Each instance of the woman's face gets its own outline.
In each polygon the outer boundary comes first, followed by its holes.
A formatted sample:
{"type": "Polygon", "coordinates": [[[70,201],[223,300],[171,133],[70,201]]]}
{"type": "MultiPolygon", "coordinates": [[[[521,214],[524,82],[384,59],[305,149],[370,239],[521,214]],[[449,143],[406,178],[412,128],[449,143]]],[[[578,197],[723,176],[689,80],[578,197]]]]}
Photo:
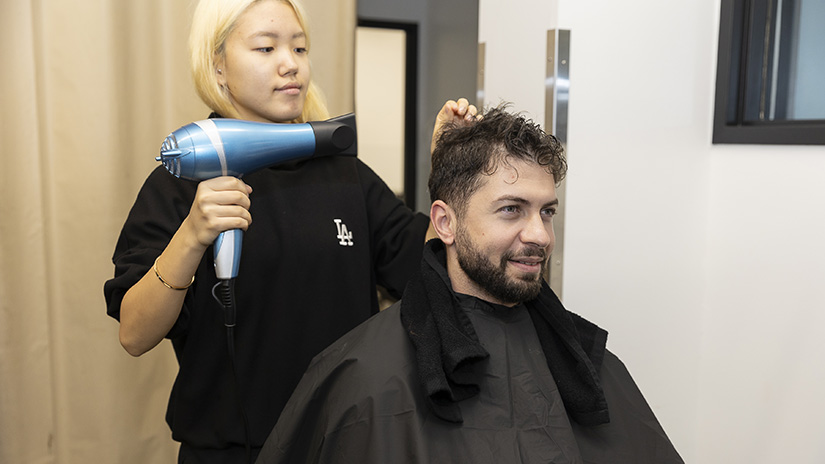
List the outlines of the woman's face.
{"type": "Polygon", "coordinates": [[[305,34],[293,10],[289,5],[276,0],[267,0],[253,4],[240,17],[226,41],[223,56],[217,63],[218,83],[228,89],[230,100],[242,119],[253,121],[283,123],[296,119],[301,115],[310,79],[310,67],[305,34]]]}

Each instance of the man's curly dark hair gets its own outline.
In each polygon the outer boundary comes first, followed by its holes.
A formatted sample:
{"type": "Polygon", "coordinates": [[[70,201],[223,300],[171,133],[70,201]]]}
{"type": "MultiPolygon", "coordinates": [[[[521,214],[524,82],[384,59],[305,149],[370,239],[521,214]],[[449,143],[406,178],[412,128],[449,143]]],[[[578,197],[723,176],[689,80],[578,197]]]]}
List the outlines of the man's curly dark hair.
{"type": "Polygon", "coordinates": [[[506,104],[485,111],[481,118],[470,122],[460,121],[444,128],[439,135],[432,156],[432,168],[428,184],[431,201],[442,200],[453,208],[457,214],[463,213],[470,198],[484,182],[484,176],[492,175],[500,166],[509,166],[512,159],[533,163],[543,167],[552,175],[557,186],[566,175],[567,167],[563,147],[556,137],[546,133],[534,122],[519,115],[506,112],[506,104]]]}

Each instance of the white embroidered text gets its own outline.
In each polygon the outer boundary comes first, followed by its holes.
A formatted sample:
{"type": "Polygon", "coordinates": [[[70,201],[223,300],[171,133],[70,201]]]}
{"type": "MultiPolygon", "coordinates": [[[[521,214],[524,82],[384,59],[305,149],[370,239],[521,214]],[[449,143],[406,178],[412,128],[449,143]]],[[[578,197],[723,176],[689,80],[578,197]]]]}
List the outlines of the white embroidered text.
{"type": "Polygon", "coordinates": [[[338,233],[337,237],[339,240],[339,245],[344,246],[353,246],[353,233],[347,229],[346,225],[342,223],[342,219],[333,219],[336,224],[338,233]]]}

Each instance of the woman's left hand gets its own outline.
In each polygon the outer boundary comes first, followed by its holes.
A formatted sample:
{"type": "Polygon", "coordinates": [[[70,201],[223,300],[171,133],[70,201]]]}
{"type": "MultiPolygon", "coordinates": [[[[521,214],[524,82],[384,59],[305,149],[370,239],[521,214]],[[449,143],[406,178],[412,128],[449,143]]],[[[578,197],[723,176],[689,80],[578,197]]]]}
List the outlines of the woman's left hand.
{"type": "Polygon", "coordinates": [[[448,100],[443,106],[437,115],[434,127],[431,145],[431,153],[434,150],[438,136],[446,124],[456,124],[473,121],[478,117],[478,110],[475,106],[470,104],[466,98],[459,98],[458,101],[448,100]]]}

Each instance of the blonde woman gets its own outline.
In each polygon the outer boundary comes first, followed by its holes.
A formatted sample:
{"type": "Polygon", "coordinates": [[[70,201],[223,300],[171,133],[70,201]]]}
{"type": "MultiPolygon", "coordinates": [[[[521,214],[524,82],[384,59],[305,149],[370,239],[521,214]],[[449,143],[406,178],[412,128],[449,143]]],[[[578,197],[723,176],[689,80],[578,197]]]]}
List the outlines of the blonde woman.
{"type": "MultiPolygon", "coordinates": [[[[234,463],[253,460],[312,357],[343,334],[378,311],[375,288],[378,283],[399,297],[409,276],[419,264],[429,219],[405,207],[371,169],[354,157],[329,157],[260,170],[241,179],[220,177],[198,183],[174,178],[160,166],[150,175],[140,191],[121,232],[113,257],[115,276],[104,285],[109,315],[120,321],[120,342],[130,354],[138,357],[169,337],[179,360],[179,372],[169,400],[167,419],[174,439],[181,443],[179,462],[234,463]],[[219,232],[237,228],[245,230],[239,275],[235,283],[237,325],[234,329],[234,364],[230,358],[222,311],[211,293],[216,282],[210,248],[219,232]],[[341,231],[344,226],[350,239],[342,246],[341,231]]],[[[190,39],[193,77],[199,96],[214,111],[211,116],[283,124],[329,118],[323,99],[311,80],[310,39],[302,7],[293,0],[201,0],[194,15],[190,39]]],[[[437,122],[472,117],[476,109],[463,100],[446,103],[437,122]]]]}

